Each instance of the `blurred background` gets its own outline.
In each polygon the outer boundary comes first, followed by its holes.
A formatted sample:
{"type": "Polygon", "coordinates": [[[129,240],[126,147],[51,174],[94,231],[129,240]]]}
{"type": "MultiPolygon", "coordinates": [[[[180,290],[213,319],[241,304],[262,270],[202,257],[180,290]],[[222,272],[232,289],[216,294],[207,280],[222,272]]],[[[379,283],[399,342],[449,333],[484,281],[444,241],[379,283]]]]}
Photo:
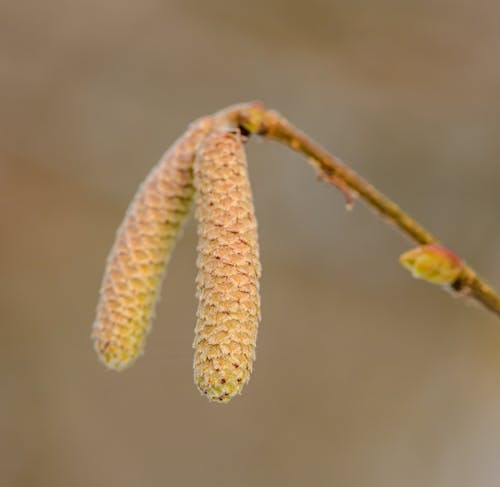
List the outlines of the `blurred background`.
{"type": "Polygon", "coordinates": [[[122,375],[106,371],[96,358],[89,337],[105,260],[126,207],[143,177],[192,119],[236,102],[258,99],[280,112],[378,186],[462,256],[496,287],[500,289],[500,3],[495,0],[432,0],[418,2],[394,0],[258,0],[248,3],[188,0],[97,1],[25,0],[0,3],[0,482],[1,486],[333,486],[498,486],[500,482],[500,321],[482,309],[466,306],[430,285],[414,280],[398,265],[398,255],[413,245],[359,203],[347,213],[341,193],[319,181],[311,167],[285,147],[251,140],[248,149],[263,261],[262,295],[263,311],[254,374],[243,395],[226,406],[208,403],[192,384],[192,346],[195,317],[195,227],[191,220],[171,262],[145,355],[122,375]]]}

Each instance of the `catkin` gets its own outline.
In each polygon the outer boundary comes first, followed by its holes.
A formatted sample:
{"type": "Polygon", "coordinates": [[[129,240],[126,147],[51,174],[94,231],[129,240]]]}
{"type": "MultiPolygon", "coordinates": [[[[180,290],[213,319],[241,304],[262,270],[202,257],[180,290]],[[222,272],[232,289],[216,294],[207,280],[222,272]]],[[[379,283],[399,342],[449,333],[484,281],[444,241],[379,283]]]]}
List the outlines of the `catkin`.
{"type": "Polygon", "coordinates": [[[192,168],[197,147],[212,128],[213,118],[205,117],[192,124],[185,134],[175,142],[149,174],[136,194],[117,233],[115,243],[109,255],[101,289],[92,335],[97,353],[103,362],[110,368],[119,370],[125,367],[141,354],[151,322],[164,271],[182,224],[186,218],[194,194],[192,168]]]}
{"type": "Polygon", "coordinates": [[[236,394],[240,393],[244,385],[249,379],[255,355],[255,345],[260,314],[259,282],[260,268],[256,223],[244,149],[239,132],[217,131],[209,135],[200,147],[194,166],[194,182],[196,190],[196,216],[198,223],[197,293],[199,300],[195,335],[194,377],[200,392],[213,401],[227,402],[236,394]]]}

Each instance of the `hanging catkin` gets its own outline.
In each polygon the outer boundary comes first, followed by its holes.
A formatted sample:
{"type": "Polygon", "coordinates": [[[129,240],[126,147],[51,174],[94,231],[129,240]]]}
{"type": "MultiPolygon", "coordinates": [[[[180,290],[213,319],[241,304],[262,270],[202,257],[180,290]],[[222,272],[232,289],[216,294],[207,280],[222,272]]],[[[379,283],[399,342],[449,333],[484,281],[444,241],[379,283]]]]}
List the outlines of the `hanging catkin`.
{"type": "Polygon", "coordinates": [[[194,166],[194,180],[196,191],[196,216],[198,223],[197,295],[199,299],[195,340],[194,375],[197,386],[210,400],[227,402],[236,394],[240,393],[244,385],[249,379],[255,355],[255,345],[260,314],[259,284],[260,266],[256,224],[244,150],[239,131],[218,131],[209,135],[201,145],[194,166]]]}
{"type": "Polygon", "coordinates": [[[118,231],[114,245],[109,255],[100,293],[100,298],[92,335],[98,355],[107,366],[113,369],[122,369],[131,363],[142,351],[146,335],[149,329],[164,270],[180,230],[189,210],[193,195],[193,174],[192,167],[197,147],[213,126],[213,118],[205,117],[193,123],[184,135],[176,141],[146,178],[134,198],[118,231]]]}

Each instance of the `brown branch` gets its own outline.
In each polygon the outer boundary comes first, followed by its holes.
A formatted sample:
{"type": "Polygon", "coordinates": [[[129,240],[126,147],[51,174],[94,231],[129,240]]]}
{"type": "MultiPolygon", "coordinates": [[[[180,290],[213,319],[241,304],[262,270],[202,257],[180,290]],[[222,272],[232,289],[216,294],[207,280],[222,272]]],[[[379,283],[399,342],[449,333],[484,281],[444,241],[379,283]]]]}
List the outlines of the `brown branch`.
{"type": "MultiPolygon", "coordinates": [[[[397,226],[408,238],[421,245],[438,243],[438,240],[397,205],[337,158],[329,154],[311,139],[274,111],[268,111],[259,103],[251,103],[231,107],[215,114],[216,124],[220,126],[240,127],[247,134],[257,134],[284,144],[306,157],[326,182],[336,185],[346,195],[348,204],[352,204],[353,196],[358,195],[363,199],[368,206],[376,210],[387,221],[397,226]]],[[[458,295],[467,297],[481,304],[487,309],[500,317],[500,296],[486,283],[468,265],[464,264],[460,275],[448,288],[458,295]]]]}

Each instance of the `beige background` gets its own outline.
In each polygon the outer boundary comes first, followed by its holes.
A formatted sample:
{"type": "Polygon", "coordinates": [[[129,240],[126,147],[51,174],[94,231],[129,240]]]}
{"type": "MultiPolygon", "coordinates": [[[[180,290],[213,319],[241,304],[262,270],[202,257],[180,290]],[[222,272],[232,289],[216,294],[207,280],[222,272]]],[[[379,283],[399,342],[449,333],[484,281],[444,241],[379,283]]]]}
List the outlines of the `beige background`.
{"type": "Polygon", "coordinates": [[[466,307],[431,286],[411,279],[396,260],[410,244],[359,204],[351,214],[344,211],[341,194],[318,181],[313,172],[296,154],[276,145],[251,142],[248,148],[260,233],[263,268],[263,315],[254,374],[243,395],[226,407],[208,403],[193,387],[191,366],[194,319],[195,229],[191,221],[171,263],[146,355],[124,374],[108,373],[97,361],[88,339],[105,259],[130,197],[151,166],[191,120],[235,102],[257,99],[280,111],[378,185],[500,288],[500,97],[500,4],[497,0],[369,1],[336,0],[227,2],[218,1],[20,0],[0,3],[0,486],[322,486],[429,487],[496,486],[500,485],[500,321],[481,309],[466,307]]]}

